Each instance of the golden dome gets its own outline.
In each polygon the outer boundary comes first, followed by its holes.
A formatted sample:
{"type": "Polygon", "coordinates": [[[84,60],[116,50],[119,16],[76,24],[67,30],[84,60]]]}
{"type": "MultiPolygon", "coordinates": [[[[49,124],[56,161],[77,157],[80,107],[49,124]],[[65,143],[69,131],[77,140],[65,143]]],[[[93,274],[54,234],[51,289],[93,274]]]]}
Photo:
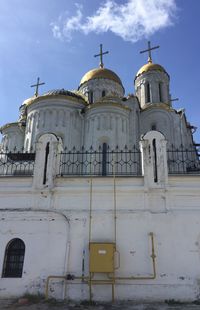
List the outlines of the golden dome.
{"type": "Polygon", "coordinates": [[[158,71],[162,72],[167,73],[163,67],[161,65],[152,63],[153,62],[148,62],[148,63],[142,66],[139,70],[136,75],[136,78],[142,74],[146,72],[153,71],[158,71]]]}
{"type": "Polygon", "coordinates": [[[121,85],[122,85],[122,83],[119,77],[112,71],[108,69],[99,67],[101,68],[98,68],[91,70],[84,75],[80,82],[80,86],[81,85],[86,82],[92,79],[102,78],[107,79],[113,80],[121,85]]]}

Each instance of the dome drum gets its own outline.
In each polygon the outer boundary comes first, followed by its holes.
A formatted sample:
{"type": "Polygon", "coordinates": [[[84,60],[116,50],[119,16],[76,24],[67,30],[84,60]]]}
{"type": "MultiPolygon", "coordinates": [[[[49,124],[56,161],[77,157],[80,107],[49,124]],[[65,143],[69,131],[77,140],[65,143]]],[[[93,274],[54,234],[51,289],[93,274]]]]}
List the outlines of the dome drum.
{"type": "Polygon", "coordinates": [[[46,133],[50,132],[54,132],[57,136],[61,137],[63,141],[63,145],[67,147],[73,147],[75,142],[75,144],[80,145],[82,120],[80,112],[84,106],[81,104],[76,104],[72,101],[65,100],[52,97],[51,99],[44,99],[28,106],[27,111],[27,119],[25,139],[25,149],[28,150],[35,145],[39,136],[46,133]]]}
{"type": "Polygon", "coordinates": [[[88,97],[88,99],[89,103],[93,103],[99,101],[102,97],[109,96],[113,94],[114,94],[119,97],[123,97],[124,95],[124,89],[121,81],[119,77],[112,71],[108,69],[102,68],[97,68],[99,69],[94,69],[85,74],[81,80],[80,85],[78,89],[83,95],[88,97]]]}
{"type": "Polygon", "coordinates": [[[139,100],[140,104],[142,108],[149,104],[160,103],[170,104],[169,83],[169,76],[163,67],[157,64],[149,63],[145,65],[138,71],[138,72],[135,79],[135,86],[136,94],[139,100]]]}

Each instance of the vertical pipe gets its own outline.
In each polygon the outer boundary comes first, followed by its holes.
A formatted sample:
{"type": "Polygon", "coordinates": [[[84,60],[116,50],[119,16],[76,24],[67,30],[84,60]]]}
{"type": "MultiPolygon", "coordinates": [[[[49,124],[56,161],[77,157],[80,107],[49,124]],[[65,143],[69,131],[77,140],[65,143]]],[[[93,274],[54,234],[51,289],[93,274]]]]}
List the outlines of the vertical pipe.
{"type": "MultiPolygon", "coordinates": [[[[92,167],[93,159],[91,154],[91,158],[90,161],[91,159],[90,172],[90,198],[89,215],[89,246],[90,246],[92,230],[92,197],[93,199],[92,194],[93,186],[92,169],[92,167]]],[[[89,293],[90,303],[92,300],[92,289],[91,276],[91,272],[89,272],[89,293]]],[[[90,247],[89,249],[89,254],[90,252],[90,247]]]]}
{"type": "Polygon", "coordinates": [[[149,234],[151,239],[152,250],[151,259],[152,257],[153,269],[153,277],[156,278],[156,274],[155,259],[156,257],[155,252],[154,241],[154,237],[153,232],[149,232],[151,233],[149,234]]]}
{"type": "Polygon", "coordinates": [[[114,286],[114,282],[112,282],[112,301],[114,304],[115,299],[114,286]]]}
{"type": "Polygon", "coordinates": [[[92,173],[90,170],[90,198],[89,213],[89,245],[91,241],[92,225],[92,194],[93,184],[92,173]]]}
{"type": "Polygon", "coordinates": [[[92,276],[91,278],[91,273],[89,273],[89,292],[90,304],[92,301],[92,285],[91,280],[92,276]]]}
{"type": "Polygon", "coordinates": [[[113,198],[114,200],[114,241],[116,245],[117,233],[117,228],[116,226],[117,222],[116,224],[117,219],[116,210],[116,181],[115,166],[115,155],[113,152],[113,186],[114,194],[113,192],[114,196],[113,198]]]}

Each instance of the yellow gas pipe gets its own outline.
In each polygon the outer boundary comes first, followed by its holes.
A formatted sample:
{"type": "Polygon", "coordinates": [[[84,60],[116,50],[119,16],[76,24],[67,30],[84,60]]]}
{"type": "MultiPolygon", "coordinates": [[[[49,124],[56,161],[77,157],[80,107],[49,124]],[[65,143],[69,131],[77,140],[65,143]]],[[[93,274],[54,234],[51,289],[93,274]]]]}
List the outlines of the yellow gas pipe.
{"type": "MultiPolygon", "coordinates": [[[[151,239],[152,252],[151,257],[152,258],[153,274],[150,276],[142,276],[120,277],[114,275],[113,277],[107,275],[109,279],[109,280],[92,280],[92,279],[94,275],[90,273],[90,275],[85,277],[81,276],[74,277],[73,279],[78,280],[85,281],[86,284],[89,284],[90,290],[90,300],[91,298],[91,284],[97,285],[104,284],[110,284],[110,282],[108,281],[113,281],[112,286],[112,290],[113,302],[114,300],[114,286],[113,286],[116,280],[152,280],[156,278],[156,265],[155,261],[156,255],[155,256],[154,237],[153,232],[150,232],[149,235],[151,239]]],[[[113,179],[114,189],[114,237],[115,243],[116,245],[117,234],[116,219],[117,221],[116,202],[116,183],[115,168],[115,164],[114,167],[113,179]]],[[[90,173],[90,200],[89,221],[89,244],[91,241],[92,219],[92,198],[93,180],[91,170],[90,173]]],[[[51,275],[53,276],[48,276],[46,286],[45,296],[48,300],[49,283],[51,279],[62,279],[66,281],[70,281],[72,280],[68,280],[66,276],[59,276],[51,275]]],[[[68,282],[68,284],[81,284],[78,282],[68,282]]],[[[118,250],[116,252],[119,254],[118,250]]]]}
{"type": "Polygon", "coordinates": [[[153,274],[150,276],[139,276],[123,277],[112,277],[108,275],[109,280],[110,279],[117,280],[152,280],[156,278],[156,268],[155,259],[156,257],[155,252],[154,241],[154,237],[153,232],[150,232],[149,235],[151,239],[152,250],[151,259],[152,257],[153,274]]]}
{"type": "MultiPolygon", "coordinates": [[[[121,277],[110,277],[109,275],[109,280],[152,280],[156,278],[156,266],[155,257],[156,259],[154,244],[154,236],[152,232],[148,234],[150,235],[151,241],[152,251],[151,255],[153,268],[153,274],[150,276],[141,276],[121,277]]],[[[79,282],[72,282],[71,280],[67,280],[67,277],[65,276],[59,276],[51,275],[53,276],[48,276],[46,286],[45,296],[47,300],[48,299],[49,283],[51,279],[62,279],[68,282],[68,284],[82,284],[79,282]]],[[[93,282],[94,280],[94,285],[95,284],[97,284],[94,279],[93,281],[91,275],[89,276],[84,277],[80,276],[75,276],[74,279],[83,281],[84,280],[86,284],[90,284],[91,280],[93,282]]],[[[98,280],[99,283],[104,284],[111,284],[107,281],[103,280],[98,280]]]]}

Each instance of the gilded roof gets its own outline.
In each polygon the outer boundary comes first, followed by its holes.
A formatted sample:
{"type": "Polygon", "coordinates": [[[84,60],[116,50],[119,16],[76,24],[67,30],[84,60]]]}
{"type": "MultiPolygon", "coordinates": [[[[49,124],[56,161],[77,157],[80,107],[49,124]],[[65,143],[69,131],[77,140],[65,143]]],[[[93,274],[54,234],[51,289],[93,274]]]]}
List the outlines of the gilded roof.
{"type": "Polygon", "coordinates": [[[137,77],[146,72],[153,71],[158,71],[162,72],[167,73],[166,71],[161,65],[152,63],[153,62],[148,62],[148,63],[142,66],[137,73],[136,76],[137,77]]]}
{"type": "Polygon", "coordinates": [[[110,70],[105,68],[100,68],[93,69],[86,73],[83,77],[80,82],[80,86],[81,85],[86,82],[92,79],[102,78],[107,79],[113,80],[121,85],[122,85],[122,83],[120,79],[117,74],[110,70]]]}

